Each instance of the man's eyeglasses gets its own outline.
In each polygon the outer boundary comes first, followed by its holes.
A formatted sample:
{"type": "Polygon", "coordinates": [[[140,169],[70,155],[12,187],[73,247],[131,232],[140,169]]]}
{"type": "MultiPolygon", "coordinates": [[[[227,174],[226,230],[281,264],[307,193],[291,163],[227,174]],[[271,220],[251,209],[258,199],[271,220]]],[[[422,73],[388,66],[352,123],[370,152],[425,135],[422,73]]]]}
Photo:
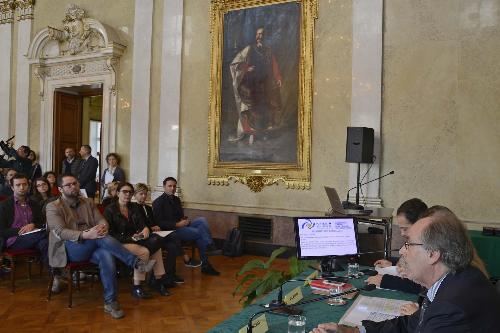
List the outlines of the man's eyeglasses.
{"type": "Polygon", "coordinates": [[[78,182],[73,182],[71,183],[63,184],[62,187],[64,187],[68,188],[72,186],[77,186],[78,184],[78,182]]]}
{"type": "Polygon", "coordinates": [[[410,246],[422,246],[425,244],[421,243],[416,243],[405,241],[405,243],[403,245],[407,251],[409,250],[410,246]]]}

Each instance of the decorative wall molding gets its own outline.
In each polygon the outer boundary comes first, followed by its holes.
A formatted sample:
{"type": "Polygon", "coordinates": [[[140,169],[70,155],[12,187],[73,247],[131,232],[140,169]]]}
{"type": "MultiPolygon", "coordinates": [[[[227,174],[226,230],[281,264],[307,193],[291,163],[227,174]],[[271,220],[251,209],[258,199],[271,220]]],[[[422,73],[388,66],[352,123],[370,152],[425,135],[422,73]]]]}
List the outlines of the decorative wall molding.
{"type": "MultiPolygon", "coordinates": [[[[374,128],[375,134],[374,151],[375,161],[365,177],[364,182],[377,178],[380,174],[381,148],[381,130],[382,104],[381,99],[382,87],[383,17],[383,0],[353,0],[353,21],[352,32],[353,36],[352,61],[351,126],[374,128]]],[[[361,187],[368,202],[377,203],[383,202],[379,197],[379,187],[380,181],[376,181],[361,187]]],[[[356,186],[357,164],[351,163],[349,167],[349,188],[356,186]]],[[[368,171],[368,164],[361,164],[361,176],[368,171]]]]}
{"type": "Polygon", "coordinates": [[[54,91],[59,88],[86,85],[101,85],[103,89],[102,134],[102,151],[103,157],[115,150],[116,138],[117,84],[117,75],[119,71],[119,59],[123,54],[126,47],[117,34],[112,28],[96,20],[86,17],[84,10],[74,5],[69,5],[63,23],[65,27],[61,30],[50,27],[43,29],[36,34],[29,46],[27,57],[29,63],[33,65],[33,76],[39,79],[40,89],[39,94],[41,98],[40,119],[40,161],[43,169],[50,170],[53,166],[53,117],[54,91]]]}
{"type": "Polygon", "coordinates": [[[4,1],[0,1],[0,25],[13,23],[14,20],[15,2],[14,0],[6,0],[4,1]]]}
{"type": "Polygon", "coordinates": [[[16,55],[17,59],[15,79],[16,81],[15,128],[15,143],[17,146],[22,145],[28,145],[29,141],[29,125],[30,121],[29,116],[29,98],[26,97],[30,90],[30,76],[29,72],[30,68],[26,56],[27,51],[30,44],[32,20],[22,20],[18,22],[17,37],[17,51],[16,55]]]}
{"type": "Polygon", "coordinates": [[[34,17],[33,11],[35,2],[35,0],[14,0],[15,6],[18,11],[18,15],[17,19],[18,21],[27,20],[32,20],[34,17]]]}

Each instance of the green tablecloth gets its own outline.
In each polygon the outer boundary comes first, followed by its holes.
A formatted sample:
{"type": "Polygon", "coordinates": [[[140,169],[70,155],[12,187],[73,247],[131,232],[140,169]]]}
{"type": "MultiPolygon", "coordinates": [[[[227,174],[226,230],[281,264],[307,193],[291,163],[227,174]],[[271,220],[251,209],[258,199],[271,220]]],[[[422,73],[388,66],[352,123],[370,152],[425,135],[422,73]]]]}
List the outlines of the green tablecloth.
{"type": "MultiPolygon", "coordinates": [[[[306,332],[310,331],[320,323],[329,322],[338,322],[353,302],[353,300],[349,300],[346,305],[338,307],[329,305],[324,302],[317,302],[299,306],[303,311],[303,315],[307,317],[306,324],[306,332]]],[[[208,331],[212,333],[237,333],[239,329],[246,325],[250,317],[255,313],[265,309],[258,304],[265,304],[277,298],[277,290],[275,290],[263,298],[256,301],[255,304],[249,306],[220,324],[208,331]]],[[[269,328],[268,332],[273,333],[280,333],[287,332],[288,326],[287,316],[283,315],[265,314],[269,328]]],[[[384,290],[374,290],[372,291],[363,291],[362,294],[368,296],[415,301],[418,296],[400,292],[384,290]]],[[[303,282],[290,282],[284,285],[283,290],[284,296],[288,292],[297,287],[303,285],[303,282]]],[[[312,294],[309,286],[302,287],[302,291],[304,296],[303,300],[313,299],[321,296],[312,294]]],[[[349,282],[357,287],[361,287],[366,277],[358,279],[354,279],[349,282]]],[[[312,271],[302,276],[304,278],[312,271]]]]}
{"type": "Polygon", "coordinates": [[[485,262],[487,269],[491,277],[500,277],[500,237],[496,236],[487,236],[483,235],[481,231],[471,230],[470,229],[469,234],[476,249],[480,258],[485,262]]]}

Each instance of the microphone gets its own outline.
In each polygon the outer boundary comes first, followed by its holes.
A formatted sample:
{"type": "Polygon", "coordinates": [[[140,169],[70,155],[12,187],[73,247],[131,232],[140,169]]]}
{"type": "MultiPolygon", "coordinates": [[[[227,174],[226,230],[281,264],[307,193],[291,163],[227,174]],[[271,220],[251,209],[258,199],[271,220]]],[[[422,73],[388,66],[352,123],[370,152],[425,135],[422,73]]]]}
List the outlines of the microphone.
{"type": "MultiPolygon", "coordinates": [[[[332,298],[345,295],[356,292],[361,290],[357,288],[352,288],[352,289],[342,292],[324,296],[296,303],[294,306],[298,306],[317,302],[326,300],[332,298]]],[[[279,314],[274,312],[278,310],[283,310],[285,311],[291,307],[287,305],[277,307],[271,308],[259,311],[253,314],[250,318],[247,325],[247,333],[252,333],[253,326],[252,323],[253,319],[259,315],[266,313],[279,314]]],[[[300,281],[302,280],[297,280],[300,281]]]]}
{"type": "Polygon", "coordinates": [[[347,191],[346,201],[342,202],[342,205],[344,209],[350,209],[351,207],[354,209],[363,209],[363,206],[354,204],[350,202],[349,201],[349,194],[352,190],[365,185],[377,180],[381,179],[387,176],[395,174],[394,170],[391,171],[381,176],[367,182],[360,184],[351,188],[347,191]]]}

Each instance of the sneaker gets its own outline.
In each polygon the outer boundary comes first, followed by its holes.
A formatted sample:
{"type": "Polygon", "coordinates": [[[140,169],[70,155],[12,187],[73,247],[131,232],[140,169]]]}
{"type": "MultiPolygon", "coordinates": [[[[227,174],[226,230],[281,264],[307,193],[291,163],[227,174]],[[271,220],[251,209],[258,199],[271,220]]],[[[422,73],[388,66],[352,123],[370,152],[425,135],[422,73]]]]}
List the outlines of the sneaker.
{"type": "Polygon", "coordinates": [[[195,268],[201,266],[202,262],[192,258],[190,258],[188,262],[184,261],[185,266],[188,267],[195,268]]]}
{"type": "Polygon", "coordinates": [[[138,259],[135,264],[134,267],[136,269],[140,271],[138,272],[145,273],[146,273],[152,270],[153,267],[156,262],[156,260],[152,259],[146,262],[146,261],[139,259],[138,259]]]}
{"type": "Polygon", "coordinates": [[[113,302],[105,303],[104,307],[104,311],[105,313],[109,313],[114,319],[119,319],[124,317],[124,313],[123,310],[121,310],[119,305],[117,301],[111,301],[113,302]]]}
{"type": "Polygon", "coordinates": [[[176,275],[174,275],[173,280],[176,284],[181,284],[185,282],[184,279],[176,275]]]}
{"type": "Polygon", "coordinates": [[[216,271],[209,263],[207,263],[203,265],[201,269],[202,273],[207,275],[218,276],[220,275],[220,272],[216,271]]]}
{"type": "Polygon", "coordinates": [[[53,282],[51,290],[51,292],[56,294],[61,292],[61,277],[59,276],[54,276],[53,282]]]}

